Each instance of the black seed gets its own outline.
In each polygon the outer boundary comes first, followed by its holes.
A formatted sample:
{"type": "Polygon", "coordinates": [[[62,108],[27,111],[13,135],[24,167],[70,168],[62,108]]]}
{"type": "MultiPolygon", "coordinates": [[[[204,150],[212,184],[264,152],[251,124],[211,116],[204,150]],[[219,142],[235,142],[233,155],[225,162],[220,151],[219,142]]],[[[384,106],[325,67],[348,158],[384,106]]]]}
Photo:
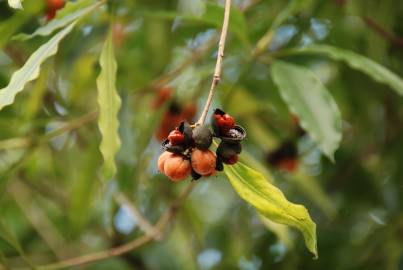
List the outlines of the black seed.
{"type": "Polygon", "coordinates": [[[217,149],[216,154],[224,159],[228,159],[232,157],[233,156],[238,154],[236,150],[239,150],[237,149],[233,149],[236,147],[234,143],[234,147],[230,144],[225,142],[221,142],[218,148],[217,149]]]}
{"type": "Polygon", "coordinates": [[[193,139],[195,146],[199,149],[204,150],[208,149],[211,145],[212,141],[212,134],[210,130],[207,125],[198,125],[200,126],[196,126],[193,131],[193,139]]]}
{"type": "Polygon", "coordinates": [[[223,141],[220,143],[225,145],[225,147],[230,148],[236,153],[234,154],[240,154],[242,151],[242,146],[240,142],[239,141],[233,142],[227,142],[223,141]]]}

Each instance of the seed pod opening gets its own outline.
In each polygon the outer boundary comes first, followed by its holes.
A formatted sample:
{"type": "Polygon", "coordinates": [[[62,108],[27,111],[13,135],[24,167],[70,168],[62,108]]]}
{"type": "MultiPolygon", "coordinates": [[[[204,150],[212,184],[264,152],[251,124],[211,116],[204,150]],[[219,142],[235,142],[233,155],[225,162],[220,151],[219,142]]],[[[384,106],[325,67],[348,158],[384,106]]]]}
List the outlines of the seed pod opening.
{"type": "Polygon", "coordinates": [[[219,109],[215,109],[215,110],[212,116],[212,125],[215,136],[219,137],[222,136],[226,136],[230,129],[234,128],[235,124],[235,121],[233,117],[223,111],[219,109]]]}
{"type": "Polygon", "coordinates": [[[193,131],[193,139],[194,143],[197,148],[202,150],[206,150],[211,146],[212,142],[212,134],[210,130],[207,125],[199,125],[195,127],[193,131]]]}
{"type": "Polygon", "coordinates": [[[246,136],[246,132],[241,126],[237,125],[234,128],[230,129],[226,136],[221,136],[222,141],[226,142],[231,143],[241,142],[246,136]]]}
{"type": "Polygon", "coordinates": [[[162,144],[162,148],[166,151],[173,153],[179,154],[186,150],[185,146],[183,145],[172,145],[167,138],[166,140],[164,140],[162,144]]]}

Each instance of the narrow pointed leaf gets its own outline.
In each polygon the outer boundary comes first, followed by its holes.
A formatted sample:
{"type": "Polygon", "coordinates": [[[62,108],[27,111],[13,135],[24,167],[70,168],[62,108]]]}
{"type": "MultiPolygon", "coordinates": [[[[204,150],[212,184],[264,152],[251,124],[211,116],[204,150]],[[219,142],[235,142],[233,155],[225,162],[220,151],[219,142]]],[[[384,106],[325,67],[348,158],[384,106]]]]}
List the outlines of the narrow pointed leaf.
{"type": "Polygon", "coordinates": [[[13,37],[13,40],[25,41],[26,40],[38,36],[46,36],[52,34],[54,31],[63,27],[74,21],[79,19],[90,13],[92,11],[97,7],[103,3],[99,2],[96,3],[92,0],[82,0],[84,1],[72,2],[68,2],[62,10],[58,12],[56,17],[45,25],[39,28],[31,34],[20,34],[13,37]]]}
{"type": "Polygon", "coordinates": [[[307,210],[304,206],[289,202],[281,191],[273,185],[260,173],[238,162],[237,164],[230,166],[226,166],[224,171],[230,182],[240,197],[255,207],[261,215],[274,222],[294,227],[300,231],[304,237],[306,246],[311,253],[317,258],[316,224],[312,220],[307,210]]]}
{"type": "Polygon", "coordinates": [[[397,92],[398,94],[403,95],[403,79],[385,67],[378,63],[366,57],[349,50],[339,48],[327,45],[313,45],[308,47],[304,48],[298,50],[297,53],[322,54],[327,56],[335,60],[343,61],[351,67],[365,73],[376,81],[383,83],[389,86],[397,92]]]}
{"type": "Polygon", "coordinates": [[[333,160],[334,152],[339,146],[342,134],[341,123],[341,114],[334,100],[325,87],[315,75],[309,69],[292,64],[280,61],[274,61],[272,65],[271,72],[272,77],[279,89],[282,97],[285,101],[292,112],[299,117],[301,125],[310,135],[324,154],[333,160]]]}
{"type": "Polygon", "coordinates": [[[9,83],[6,87],[0,90],[0,110],[4,107],[13,103],[16,95],[23,90],[25,85],[29,82],[35,79],[39,76],[40,70],[42,63],[57,52],[59,43],[67,34],[71,32],[75,24],[75,22],[59,32],[32,54],[24,65],[17,71],[13,74],[9,83]]]}
{"type": "Polygon", "coordinates": [[[115,60],[112,37],[112,31],[109,31],[108,37],[103,47],[100,58],[101,73],[97,79],[98,95],[98,101],[100,110],[98,123],[102,138],[100,149],[104,159],[104,170],[106,178],[109,179],[116,173],[115,157],[120,147],[121,143],[118,132],[119,123],[118,118],[118,114],[121,104],[121,100],[117,92],[116,85],[117,64],[115,60]]]}

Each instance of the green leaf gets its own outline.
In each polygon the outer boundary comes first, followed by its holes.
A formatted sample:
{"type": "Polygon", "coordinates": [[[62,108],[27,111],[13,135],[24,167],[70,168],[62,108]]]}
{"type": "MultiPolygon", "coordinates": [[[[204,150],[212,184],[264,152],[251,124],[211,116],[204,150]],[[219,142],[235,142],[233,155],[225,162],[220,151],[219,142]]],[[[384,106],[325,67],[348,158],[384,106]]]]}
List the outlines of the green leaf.
{"type": "Polygon", "coordinates": [[[62,28],[70,23],[83,17],[89,13],[102,4],[102,2],[96,2],[95,4],[93,0],[82,0],[84,1],[72,2],[67,2],[66,6],[62,10],[58,12],[56,17],[45,25],[39,28],[31,34],[20,34],[13,37],[13,40],[25,41],[26,40],[38,36],[46,36],[52,34],[56,30],[62,28]]]}
{"type": "Polygon", "coordinates": [[[21,246],[18,241],[15,237],[14,235],[0,219],[0,239],[2,239],[15,249],[17,251],[20,253],[23,253],[21,246]]]}
{"type": "Polygon", "coordinates": [[[18,12],[8,19],[1,22],[0,27],[0,48],[2,48],[8,41],[11,36],[25,23],[30,19],[30,16],[24,16],[26,15],[22,13],[24,12],[18,12]]]}
{"type": "Polygon", "coordinates": [[[119,149],[121,144],[118,132],[119,125],[118,114],[121,104],[121,100],[117,92],[116,85],[116,81],[117,65],[114,54],[112,35],[112,30],[110,30],[106,41],[103,47],[100,58],[101,73],[97,79],[98,95],[98,101],[100,109],[98,123],[102,138],[100,149],[104,159],[104,172],[107,179],[111,178],[116,172],[115,157],[119,149]]]}
{"type": "Polygon", "coordinates": [[[20,254],[23,259],[32,269],[34,268],[32,262],[28,259],[19,242],[15,236],[8,228],[3,222],[4,221],[0,220],[0,239],[4,240],[6,242],[20,254]]]}
{"type": "Polygon", "coordinates": [[[24,0],[8,0],[8,4],[11,8],[16,9],[23,9],[22,2],[24,0]]]}
{"type": "Polygon", "coordinates": [[[293,113],[299,117],[301,125],[310,135],[324,154],[326,154],[332,161],[334,154],[340,143],[342,134],[341,125],[341,114],[334,100],[325,87],[315,75],[309,69],[292,64],[280,61],[274,61],[271,68],[271,74],[274,81],[280,90],[281,95],[293,113]]]}
{"type": "Polygon", "coordinates": [[[0,90],[0,110],[4,107],[13,103],[16,95],[23,90],[25,85],[29,82],[35,79],[39,76],[41,65],[45,60],[57,53],[59,43],[67,34],[71,32],[76,22],[74,22],[59,32],[32,54],[24,65],[17,71],[13,74],[8,85],[4,88],[0,90]]]}
{"type": "Polygon", "coordinates": [[[230,166],[225,166],[224,171],[233,187],[240,196],[242,198],[256,208],[260,214],[274,222],[290,226],[300,230],[304,237],[306,246],[310,252],[312,252],[317,259],[316,225],[311,219],[307,210],[304,206],[291,203],[287,200],[282,192],[268,181],[262,174],[238,162],[237,164],[230,166]]]}
{"type": "Polygon", "coordinates": [[[374,61],[366,57],[351,51],[327,45],[311,45],[311,46],[304,48],[298,50],[297,53],[323,54],[335,60],[339,60],[343,61],[353,68],[363,72],[374,79],[374,80],[387,85],[394,89],[398,94],[403,95],[403,79],[385,67],[374,61]]]}
{"type": "Polygon", "coordinates": [[[80,157],[77,157],[78,165],[77,164],[78,170],[73,170],[71,177],[73,180],[71,184],[70,202],[68,211],[69,213],[69,218],[75,235],[79,235],[87,223],[91,218],[91,213],[93,200],[96,193],[97,170],[98,162],[93,150],[96,150],[97,144],[92,142],[87,152],[81,153],[80,157]]]}

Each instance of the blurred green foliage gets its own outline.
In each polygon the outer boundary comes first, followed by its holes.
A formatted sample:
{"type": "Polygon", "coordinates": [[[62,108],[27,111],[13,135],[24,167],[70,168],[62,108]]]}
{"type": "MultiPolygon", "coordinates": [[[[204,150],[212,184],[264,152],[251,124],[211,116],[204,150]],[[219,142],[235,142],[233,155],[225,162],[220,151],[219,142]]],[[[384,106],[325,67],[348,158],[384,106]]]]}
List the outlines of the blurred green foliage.
{"type": "MultiPolygon", "coordinates": [[[[237,0],[233,4],[221,83],[218,87],[213,106],[220,107],[234,116],[248,130],[242,161],[261,172],[268,180],[273,174],[275,183],[290,201],[305,205],[317,226],[319,260],[313,260],[298,232],[259,216],[254,209],[239,198],[223,174],[197,182],[195,189],[182,206],[163,240],[150,243],[125,255],[82,266],[85,269],[403,269],[403,113],[402,100],[403,48],[403,2],[396,0],[341,0],[323,1],[237,0]],[[341,113],[343,138],[332,162],[324,156],[310,135],[315,133],[310,127],[303,133],[283,100],[281,85],[274,82],[270,73],[272,62],[280,61],[303,67],[309,76],[313,73],[324,84],[325,99],[334,99],[341,113]],[[298,169],[287,172],[268,162],[268,155],[285,142],[291,142],[298,150],[298,169]]],[[[173,98],[179,105],[194,104],[200,111],[206,97],[215,63],[217,39],[223,16],[222,1],[186,0],[131,0],[109,1],[109,5],[97,5],[86,13],[81,9],[96,2],[84,0],[67,6],[51,21],[46,24],[46,1],[23,0],[24,10],[11,10],[5,0],[0,0],[0,89],[6,88],[14,71],[18,70],[37,49],[75,20],[78,11],[80,20],[59,45],[56,55],[45,60],[38,75],[24,87],[11,106],[4,107],[0,112],[0,269],[15,269],[50,263],[121,245],[143,234],[143,230],[129,206],[114,200],[115,193],[125,194],[151,223],[155,223],[187,183],[173,184],[157,171],[156,160],[161,152],[160,145],[154,136],[169,105],[152,109],[161,83],[175,90],[173,98]],[[122,102],[119,114],[121,147],[116,157],[117,173],[109,182],[104,181],[103,160],[99,147],[102,138],[96,123],[98,106],[96,79],[100,74],[99,58],[109,27],[111,7],[114,6],[113,40],[118,67],[117,88],[122,102]],[[51,30],[44,35],[20,36],[33,33],[41,26],[51,30]]],[[[313,122],[329,111],[321,103],[312,114],[313,122]]],[[[301,88],[299,94],[310,96],[309,89],[301,88]]],[[[303,123],[306,114],[296,110],[303,123]]],[[[310,85],[303,82],[291,81],[293,85],[310,85]]]]}

